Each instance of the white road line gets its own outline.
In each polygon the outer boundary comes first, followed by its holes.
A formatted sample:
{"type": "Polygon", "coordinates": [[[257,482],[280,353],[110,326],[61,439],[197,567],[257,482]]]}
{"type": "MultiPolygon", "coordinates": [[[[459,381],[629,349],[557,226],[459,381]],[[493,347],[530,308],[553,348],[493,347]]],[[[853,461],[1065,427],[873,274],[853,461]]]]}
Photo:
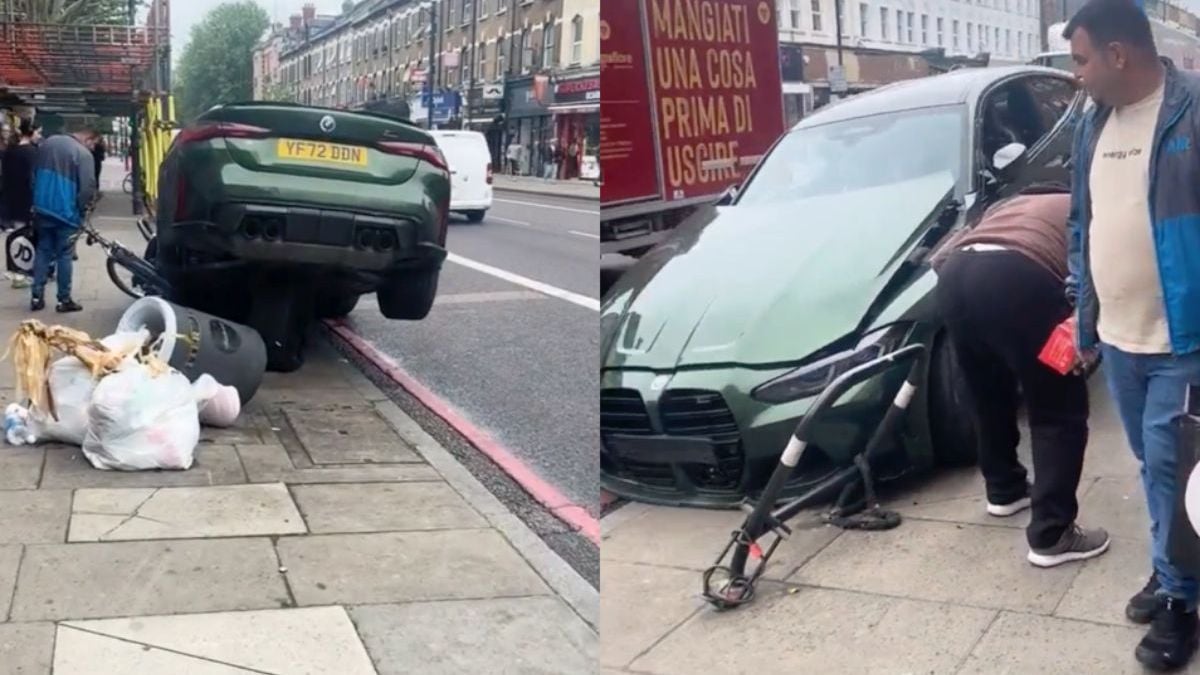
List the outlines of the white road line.
{"type": "Polygon", "coordinates": [[[565,211],[570,212],[599,216],[599,212],[595,210],[589,210],[579,209],[557,206],[541,203],[501,199],[493,198],[494,202],[513,204],[565,211]]]}
{"type": "Polygon", "coordinates": [[[575,293],[509,272],[453,253],[448,253],[447,260],[454,263],[495,277],[540,293],[566,301],[598,312],[600,308],[600,300],[575,293]]]}
{"type": "Polygon", "coordinates": [[[569,233],[580,236],[594,239],[598,239],[601,237],[597,234],[584,232],[573,230],[569,230],[569,233]]]}
{"type": "Polygon", "coordinates": [[[492,215],[488,215],[486,219],[524,227],[534,227],[530,222],[515,220],[492,215]]]}

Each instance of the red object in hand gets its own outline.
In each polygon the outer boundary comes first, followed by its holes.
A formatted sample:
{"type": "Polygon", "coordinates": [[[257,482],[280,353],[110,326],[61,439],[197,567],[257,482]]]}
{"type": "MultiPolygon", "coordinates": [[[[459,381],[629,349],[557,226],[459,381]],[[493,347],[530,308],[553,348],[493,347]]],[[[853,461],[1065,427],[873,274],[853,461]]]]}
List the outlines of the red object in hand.
{"type": "Polygon", "coordinates": [[[1075,366],[1078,360],[1078,354],[1076,348],[1075,333],[1076,323],[1073,315],[1055,327],[1039,354],[1040,361],[1062,375],[1068,374],[1075,366]]]}

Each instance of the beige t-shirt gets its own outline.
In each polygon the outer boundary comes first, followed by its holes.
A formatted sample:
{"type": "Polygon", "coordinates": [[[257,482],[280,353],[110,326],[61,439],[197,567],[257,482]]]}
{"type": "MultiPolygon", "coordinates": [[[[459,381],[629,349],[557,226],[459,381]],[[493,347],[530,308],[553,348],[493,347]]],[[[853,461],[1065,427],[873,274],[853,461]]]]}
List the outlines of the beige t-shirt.
{"type": "Polygon", "coordinates": [[[1154,133],[1163,97],[1161,85],[1156,92],[1139,102],[1112,111],[1101,132],[1093,158],[1089,177],[1092,217],[1089,233],[1090,268],[1100,307],[1098,332],[1102,341],[1126,352],[1148,354],[1170,353],[1171,349],[1149,210],[1149,164],[1154,133]]]}

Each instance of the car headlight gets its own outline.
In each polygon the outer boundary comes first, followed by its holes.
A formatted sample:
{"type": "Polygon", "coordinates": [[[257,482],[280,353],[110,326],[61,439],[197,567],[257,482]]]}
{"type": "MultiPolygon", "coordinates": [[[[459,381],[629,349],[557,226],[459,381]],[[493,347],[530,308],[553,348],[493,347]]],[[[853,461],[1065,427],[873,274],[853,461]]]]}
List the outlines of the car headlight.
{"type": "Polygon", "coordinates": [[[789,402],[817,395],[830,385],[834,380],[849,370],[875,360],[901,346],[909,332],[910,324],[895,324],[886,328],[878,330],[864,336],[854,348],[827,357],[815,362],[802,366],[758,386],[751,393],[752,397],[762,402],[775,404],[789,402]]]}

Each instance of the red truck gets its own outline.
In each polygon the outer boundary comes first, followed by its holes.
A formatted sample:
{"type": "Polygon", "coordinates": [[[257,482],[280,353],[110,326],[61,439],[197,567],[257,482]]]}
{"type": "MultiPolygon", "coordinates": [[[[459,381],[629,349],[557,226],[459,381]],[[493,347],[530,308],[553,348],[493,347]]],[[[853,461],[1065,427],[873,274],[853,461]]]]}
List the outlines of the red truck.
{"type": "Polygon", "coordinates": [[[605,93],[600,126],[600,162],[604,176],[601,193],[601,254],[616,253],[637,257],[654,245],[698,206],[716,201],[741,182],[784,130],[775,0],[606,0],[601,6],[601,88],[605,93]]]}

